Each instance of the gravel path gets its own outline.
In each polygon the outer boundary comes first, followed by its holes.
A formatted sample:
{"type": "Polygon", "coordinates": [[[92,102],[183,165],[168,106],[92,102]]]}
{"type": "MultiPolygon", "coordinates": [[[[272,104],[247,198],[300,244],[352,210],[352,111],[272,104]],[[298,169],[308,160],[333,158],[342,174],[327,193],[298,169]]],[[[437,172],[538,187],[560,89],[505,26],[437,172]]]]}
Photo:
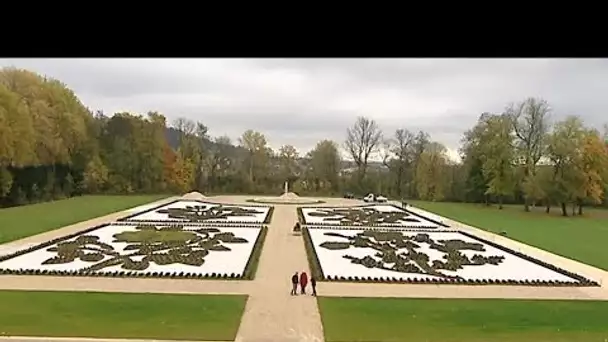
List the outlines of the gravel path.
{"type": "Polygon", "coordinates": [[[301,236],[294,236],[291,231],[296,221],[296,207],[288,205],[276,205],[272,222],[269,227],[258,269],[237,337],[237,341],[257,342],[268,341],[323,341],[322,325],[315,298],[309,295],[290,296],[290,277],[295,272],[305,271],[309,274],[307,259],[301,236]]]}
{"type": "MultiPolygon", "coordinates": [[[[276,205],[263,249],[255,280],[249,281],[146,279],[68,277],[0,276],[0,289],[57,290],[125,292],[232,294],[248,294],[249,297],[237,336],[237,341],[255,342],[260,341],[323,341],[322,325],[315,298],[310,296],[289,296],[290,277],[294,272],[309,271],[302,237],[294,235],[290,232],[297,219],[296,205],[276,205]]],[[[604,285],[598,288],[558,288],[510,286],[415,285],[385,284],[318,283],[318,295],[329,296],[362,297],[473,298],[502,298],[608,300],[608,272],[534,248],[524,244],[446,219],[444,220],[454,228],[464,230],[593,279],[604,285]]],[[[114,220],[133,211],[129,210],[105,216],[0,246],[0,250],[10,250],[75,232],[96,225],[114,220]]],[[[247,196],[219,196],[208,199],[216,202],[246,204],[247,196]]],[[[358,200],[326,199],[324,206],[347,205],[358,205],[358,200]]],[[[33,341],[31,338],[12,338],[11,341],[33,341]]],[[[176,199],[169,198],[156,203],[160,204],[176,199]]],[[[68,339],[74,341],[88,339],[68,339]]]]}

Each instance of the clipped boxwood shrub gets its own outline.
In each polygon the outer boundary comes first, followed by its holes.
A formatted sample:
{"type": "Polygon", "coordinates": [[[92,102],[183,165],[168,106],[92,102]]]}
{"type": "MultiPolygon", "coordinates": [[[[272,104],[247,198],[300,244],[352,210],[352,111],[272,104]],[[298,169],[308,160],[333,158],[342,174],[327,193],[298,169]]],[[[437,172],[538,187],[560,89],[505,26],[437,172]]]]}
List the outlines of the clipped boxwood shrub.
{"type": "Polygon", "coordinates": [[[324,273],[323,275],[322,269],[314,248],[308,227],[302,227],[302,237],[304,241],[305,250],[307,255],[308,262],[310,271],[313,277],[319,281],[325,280],[324,273]]]}
{"type": "Polygon", "coordinates": [[[262,226],[253,247],[252,251],[248,260],[246,264],[245,269],[243,273],[243,278],[248,280],[252,280],[255,278],[255,274],[257,270],[258,265],[265,239],[267,234],[268,228],[267,226],[262,226]]]}

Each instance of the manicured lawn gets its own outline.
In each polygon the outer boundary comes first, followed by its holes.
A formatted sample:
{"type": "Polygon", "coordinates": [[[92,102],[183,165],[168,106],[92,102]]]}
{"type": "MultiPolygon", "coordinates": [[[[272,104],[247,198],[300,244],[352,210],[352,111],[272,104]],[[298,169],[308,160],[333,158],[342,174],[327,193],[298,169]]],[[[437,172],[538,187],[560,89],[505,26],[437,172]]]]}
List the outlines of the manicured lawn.
{"type": "Polygon", "coordinates": [[[0,291],[0,333],[4,335],[117,338],[167,339],[211,340],[215,341],[234,340],[238,329],[247,298],[247,296],[221,295],[130,294],[119,293],[0,291]]]}
{"type": "Polygon", "coordinates": [[[465,299],[418,299],[368,298],[327,298],[319,297],[318,301],[323,323],[326,342],[351,341],[372,341],[376,342],[411,341],[440,342],[515,342],[550,341],[554,342],[593,341],[604,342],[608,337],[608,325],[606,319],[608,312],[608,302],[580,301],[493,300],[465,299]]]}
{"type": "Polygon", "coordinates": [[[60,228],[72,224],[144,204],[168,197],[167,195],[139,195],[135,196],[90,196],[74,197],[69,199],[4,209],[0,209],[0,244],[60,228]]]}
{"type": "Polygon", "coordinates": [[[548,215],[544,212],[544,208],[537,208],[531,212],[523,212],[523,206],[506,206],[503,210],[499,210],[495,207],[487,207],[483,205],[456,203],[447,203],[408,201],[413,205],[437,214],[492,232],[498,233],[502,231],[507,232],[509,238],[597,267],[608,270],[608,249],[605,245],[608,241],[608,210],[594,209],[587,208],[583,217],[561,217],[558,208],[553,208],[553,213],[548,215]]]}

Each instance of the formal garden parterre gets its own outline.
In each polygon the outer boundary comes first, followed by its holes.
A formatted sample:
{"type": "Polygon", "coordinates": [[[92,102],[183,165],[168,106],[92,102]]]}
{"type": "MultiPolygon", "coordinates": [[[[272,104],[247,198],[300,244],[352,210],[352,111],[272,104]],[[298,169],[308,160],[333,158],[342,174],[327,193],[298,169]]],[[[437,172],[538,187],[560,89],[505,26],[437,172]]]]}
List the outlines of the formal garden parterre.
{"type": "Polygon", "coordinates": [[[408,209],[389,204],[372,204],[352,207],[300,207],[297,209],[299,222],[304,225],[329,227],[334,226],[357,226],[395,228],[415,228],[426,229],[447,228],[447,225],[435,219],[424,216],[417,212],[407,210],[408,209]]]}
{"type": "Polygon", "coordinates": [[[215,279],[253,279],[268,227],[261,223],[270,221],[273,207],[264,206],[239,206],[187,200],[178,200],[138,212],[116,222],[93,227],[0,257],[0,274],[35,275],[140,277],[157,277],[215,279]],[[136,219],[148,214],[159,215],[146,217],[141,220],[136,219]]]}
{"type": "MultiPolygon", "coordinates": [[[[304,241],[312,271],[318,279],[328,281],[385,282],[433,284],[479,284],[550,286],[600,286],[597,282],[563,269],[466,232],[445,229],[445,225],[423,230],[418,226],[403,228],[382,225],[390,222],[404,225],[404,211],[377,210],[384,207],[376,205],[350,208],[318,208],[317,212],[304,207],[300,213],[301,221],[314,223],[305,225],[303,229],[304,241]],[[315,217],[330,218],[333,226],[320,221],[313,221],[315,217]]],[[[420,211],[417,216],[425,219],[420,211]]]]}
{"type": "Polygon", "coordinates": [[[197,200],[184,200],[180,199],[175,201],[132,214],[121,219],[120,221],[155,222],[190,222],[194,223],[201,222],[207,223],[212,222],[216,223],[239,224],[269,224],[271,219],[274,207],[261,205],[243,205],[216,203],[197,200]]]}
{"type": "Polygon", "coordinates": [[[9,274],[88,276],[149,277],[196,278],[248,279],[253,277],[254,269],[267,228],[263,226],[257,227],[229,227],[135,224],[106,224],[99,227],[38,245],[0,258],[0,273],[9,274]]]}

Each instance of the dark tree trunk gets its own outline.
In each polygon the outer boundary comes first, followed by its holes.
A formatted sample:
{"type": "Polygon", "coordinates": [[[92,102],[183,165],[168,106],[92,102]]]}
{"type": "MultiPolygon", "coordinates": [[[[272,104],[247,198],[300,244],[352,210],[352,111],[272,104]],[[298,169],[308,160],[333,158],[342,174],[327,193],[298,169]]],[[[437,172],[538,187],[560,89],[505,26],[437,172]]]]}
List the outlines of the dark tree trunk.
{"type": "Polygon", "coordinates": [[[498,207],[501,211],[503,208],[503,196],[501,195],[500,194],[498,199],[499,201],[499,205],[498,207]]]}
{"type": "Polygon", "coordinates": [[[564,202],[562,202],[561,205],[562,212],[562,216],[566,217],[568,216],[566,203],[564,202]]]}

